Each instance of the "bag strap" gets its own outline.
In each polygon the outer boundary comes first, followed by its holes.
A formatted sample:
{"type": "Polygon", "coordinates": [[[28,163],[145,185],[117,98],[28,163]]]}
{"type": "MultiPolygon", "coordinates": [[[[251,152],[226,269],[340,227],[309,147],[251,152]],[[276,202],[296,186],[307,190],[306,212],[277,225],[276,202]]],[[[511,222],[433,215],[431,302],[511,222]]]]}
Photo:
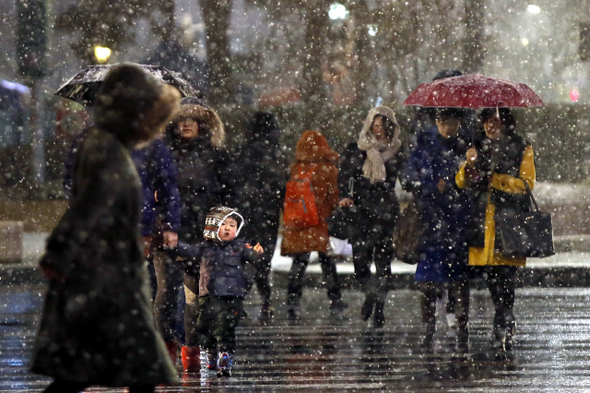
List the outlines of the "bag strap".
{"type": "Polygon", "coordinates": [[[529,186],[527,181],[521,178],[525,186],[526,190],[527,193],[534,206],[536,211],[539,212],[539,210],[540,210],[536,201],[529,186]]]}

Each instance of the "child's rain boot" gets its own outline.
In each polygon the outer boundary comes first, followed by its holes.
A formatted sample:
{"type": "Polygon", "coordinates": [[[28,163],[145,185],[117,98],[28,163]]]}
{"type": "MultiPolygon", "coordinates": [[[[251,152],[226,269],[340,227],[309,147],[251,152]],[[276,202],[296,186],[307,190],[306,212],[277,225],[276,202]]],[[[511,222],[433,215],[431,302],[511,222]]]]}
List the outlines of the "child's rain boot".
{"type": "Polygon", "coordinates": [[[182,356],[183,372],[199,372],[201,368],[200,361],[200,347],[189,347],[183,346],[181,352],[182,356]]]}
{"type": "Polygon", "coordinates": [[[219,357],[218,362],[218,366],[217,377],[231,377],[231,375],[233,364],[233,354],[226,352],[222,352],[219,357]]]}

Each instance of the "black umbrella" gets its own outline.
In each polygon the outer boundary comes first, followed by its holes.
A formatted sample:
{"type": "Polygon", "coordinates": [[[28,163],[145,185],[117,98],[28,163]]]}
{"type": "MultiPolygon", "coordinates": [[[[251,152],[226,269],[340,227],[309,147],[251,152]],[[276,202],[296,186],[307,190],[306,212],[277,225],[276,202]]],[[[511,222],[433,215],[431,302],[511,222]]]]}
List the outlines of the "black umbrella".
{"type": "MultiPolygon", "coordinates": [[[[89,66],[80,71],[58,89],[54,94],[82,104],[86,106],[93,105],[102,82],[111,68],[116,64],[108,65],[95,65],[89,66]]],[[[183,97],[187,97],[191,96],[195,97],[204,98],[201,91],[193,87],[177,72],[171,71],[162,66],[154,65],[137,65],[159,80],[177,88],[183,97]]]]}

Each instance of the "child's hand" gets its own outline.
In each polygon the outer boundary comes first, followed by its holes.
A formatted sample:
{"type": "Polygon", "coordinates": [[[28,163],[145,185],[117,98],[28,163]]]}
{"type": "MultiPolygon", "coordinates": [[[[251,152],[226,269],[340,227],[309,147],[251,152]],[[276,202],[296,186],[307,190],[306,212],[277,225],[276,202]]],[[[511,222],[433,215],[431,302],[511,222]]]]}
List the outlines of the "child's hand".
{"type": "Polygon", "coordinates": [[[260,254],[264,252],[264,250],[262,246],[258,242],[254,247],[254,249],[249,243],[245,245],[247,248],[251,249],[253,248],[255,252],[259,253],[260,254]]]}
{"type": "Polygon", "coordinates": [[[262,247],[259,242],[258,245],[257,243],[255,247],[254,245],[254,251],[260,254],[262,254],[264,251],[263,247],[262,247]]]}

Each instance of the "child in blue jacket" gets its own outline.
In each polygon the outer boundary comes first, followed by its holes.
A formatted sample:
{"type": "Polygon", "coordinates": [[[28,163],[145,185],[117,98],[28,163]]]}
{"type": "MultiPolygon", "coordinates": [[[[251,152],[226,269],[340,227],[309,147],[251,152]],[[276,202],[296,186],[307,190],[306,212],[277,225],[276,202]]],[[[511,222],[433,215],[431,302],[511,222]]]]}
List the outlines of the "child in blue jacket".
{"type": "MultiPolygon", "coordinates": [[[[244,224],[244,218],[233,208],[219,206],[211,209],[207,215],[204,233],[205,241],[194,246],[180,241],[175,253],[179,260],[184,260],[186,273],[197,276],[200,271],[197,327],[201,344],[207,354],[207,369],[216,370],[218,376],[230,376],[233,364],[233,356],[236,344],[235,331],[238,324],[243,301],[247,291],[246,264],[258,262],[264,251],[260,244],[253,247],[244,240],[236,238],[244,224]]],[[[192,355],[190,360],[195,363],[199,363],[199,353],[197,349],[192,355]]]]}

